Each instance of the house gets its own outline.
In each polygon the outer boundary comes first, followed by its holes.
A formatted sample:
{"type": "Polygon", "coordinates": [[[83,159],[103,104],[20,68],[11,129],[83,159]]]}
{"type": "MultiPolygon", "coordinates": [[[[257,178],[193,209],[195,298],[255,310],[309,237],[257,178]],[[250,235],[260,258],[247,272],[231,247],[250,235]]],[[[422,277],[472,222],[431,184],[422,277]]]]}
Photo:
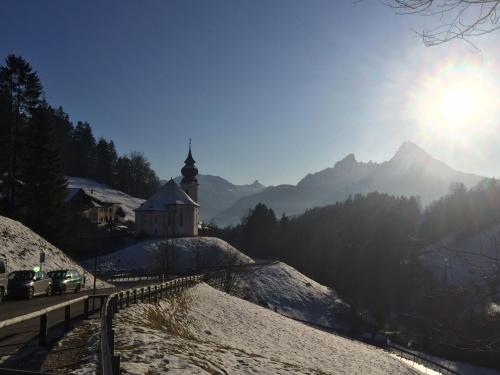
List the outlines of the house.
{"type": "Polygon", "coordinates": [[[183,177],[180,186],[172,179],[165,184],[150,198],[135,210],[135,223],[136,233],[141,236],[166,237],[198,236],[199,210],[200,206],[197,202],[198,196],[198,183],[197,178],[198,172],[191,151],[191,145],[190,143],[188,156],[185,161],[185,164],[181,171],[183,177]]]}
{"type": "Polygon", "coordinates": [[[87,191],[81,188],[69,188],[66,201],[72,211],[76,213],[80,216],[87,219],[92,223],[99,225],[104,225],[118,220],[120,205],[113,202],[106,202],[98,199],[92,195],[92,191],[87,191]]]}

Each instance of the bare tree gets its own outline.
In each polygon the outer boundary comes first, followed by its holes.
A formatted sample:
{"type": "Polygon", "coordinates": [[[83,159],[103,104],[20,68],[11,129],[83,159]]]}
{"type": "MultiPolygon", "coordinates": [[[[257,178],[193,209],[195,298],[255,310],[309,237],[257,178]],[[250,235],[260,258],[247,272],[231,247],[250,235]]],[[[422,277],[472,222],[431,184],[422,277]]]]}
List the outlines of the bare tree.
{"type": "Polygon", "coordinates": [[[419,14],[429,16],[435,16],[439,17],[439,24],[434,28],[416,33],[421,36],[423,41],[426,46],[432,46],[441,44],[456,39],[460,39],[465,41],[475,48],[470,39],[471,38],[487,34],[499,29],[500,27],[498,14],[497,13],[500,8],[500,0],[383,0],[384,3],[392,8],[396,9],[398,14],[419,14]]]}

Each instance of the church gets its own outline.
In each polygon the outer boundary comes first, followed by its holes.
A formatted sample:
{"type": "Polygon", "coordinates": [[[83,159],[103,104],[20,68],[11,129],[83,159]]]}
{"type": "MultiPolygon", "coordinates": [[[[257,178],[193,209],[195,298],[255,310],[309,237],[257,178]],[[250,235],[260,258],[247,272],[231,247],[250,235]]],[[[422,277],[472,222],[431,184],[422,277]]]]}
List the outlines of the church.
{"type": "Polygon", "coordinates": [[[195,165],[195,161],[192,156],[191,147],[191,142],[190,142],[188,155],[184,163],[185,164],[181,171],[183,177],[181,181],[180,186],[172,179],[161,187],[155,194],[135,210],[135,222],[136,232],[139,236],[168,237],[197,236],[199,219],[198,188],[199,185],[197,180],[198,170],[195,165]]]}

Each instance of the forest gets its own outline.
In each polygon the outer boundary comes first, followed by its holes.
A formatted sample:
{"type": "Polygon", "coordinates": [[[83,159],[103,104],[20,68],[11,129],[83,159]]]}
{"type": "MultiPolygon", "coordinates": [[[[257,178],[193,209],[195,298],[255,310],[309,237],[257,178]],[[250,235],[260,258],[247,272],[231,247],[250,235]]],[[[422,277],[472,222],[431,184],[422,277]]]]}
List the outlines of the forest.
{"type": "Polygon", "coordinates": [[[460,239],[498,224],[500,217],[500,184],[495,180],[485,180],[479,187],[468,190],[461,184],[452,185],[449,194],[423,209],[415,197],[397,197],[375,192],[356,196],[330,206],[311,209],[299,216],[277,218],[273,210],[262,204],[255,206],[236,227],[212,228],[214,234],[226,240],[249,255],[257,258],[278,259],[291,265],[312,278],[338,291],[352,307],[353,322],[367,318],[378,329],[394,333],[393,340],[435,354],[490,366],[499,366],[500,344],[497,337],[500,327],[500,314],[491,312],[492,295],[498,294],[500,283],[498,271],[488,279],[467,287],[448,284],[425,268],[419,260],[426,245],[451,236],[460,239]]]}
{"type": "Polygon", "coordinates": [[[0,214],[19,220],[56,244],[61,244],[61,238],[66,236],[67,214],[64,202],[66,195],[66,176],[75,176],[93,179],[137,197],[146,198],[156,191],[160,183],[147,158],[141,152],[135,152],[125,155],[119,155],[112,140],[96,138],[89,123],[78,121],[75,125],[61,107],[53,107],[45,99],[43,86],[39,77],[30,64],[21,56],[9,55],[0,67],[0,214]]]}

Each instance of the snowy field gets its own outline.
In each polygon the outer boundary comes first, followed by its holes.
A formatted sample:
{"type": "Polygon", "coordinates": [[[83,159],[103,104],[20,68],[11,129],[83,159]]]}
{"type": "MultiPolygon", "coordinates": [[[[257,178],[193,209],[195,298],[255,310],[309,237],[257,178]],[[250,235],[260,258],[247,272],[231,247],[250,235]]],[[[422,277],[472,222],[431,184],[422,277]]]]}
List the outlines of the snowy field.
{"type": "MultiPolygon", "coordinates": [[[[166,250],[167,239],[159,239],[145,240],[121,250],[99,257],[99,267],[101,270],[116,269],[127,271],[135,271],[154,272],[158,271],[159,264],[164,260],[160,254],[170,251],[169,260],[174,263],[169,266],[172,271],[180,273],[195,269],[197,264],[202,268],[223,264],[231,263],[244,264],[253,263],[252,259],[243,254],[223,240],[213,237],[187,237],[181,238],[170,239],[169,243],[173,245],[173,249],[166,250]]],[[[92,266],[93,260],[89,260],[83,265],[92,266]]]]}
{"type": "Polygon", "coordinates": [[[67,176],[68,188],[82,188],[87,194],[92,195],[99,200],[109,202],[117,203],[121,206],[125,213],[124,221],[135,221],[135,215],[133,210],[139,207],[144,201],[143,199],[133,197],[121,191],[113,189],[106,185],[102,184],[90,179],[75,177],[71,177],[67,176]]]}
{"type": "Polygon", "coordinates": [[[280,262],[273,264],[250,268],[245,272],[238,275],[234,294],[244,299],[271,309],[276,309],[281,314],[297,319],[333,328],[340,328],[335,316],[338,311],[344,311],[347,305],[343,303],[334,290],[322,285],[307,277],[285,263],[280,262]]]}
{"type": "Polygon", "coordinates": [[[136,305],[118,314],[115,327],[115,350],[121,357],[122,373],[129,374],[306,374],[418,374],[418,372],[379,349],[312,328],[249,302],[216,290],[203,283],[174,298],[161,301],[158,305],[146,304],[136,305]]]}
{"type": "MultiPolygon", "coordinates": [[[[67,256],[60,250],[39,236],[30,229],[19,222],[0,216],[0,258],[6,260],[7,270],[9,272],[16,270],[31,269],[39,264],[39,255],[42,250],[45,254],[45,262],[43,265],[43,270],[48,271],[58,269],[74,269],[85,275],[86,279],[86,287],[93,286],[93,276],[67,256]]],[[[97,288],[109,287],[112,285],[97,279],[97,288]]]]}

